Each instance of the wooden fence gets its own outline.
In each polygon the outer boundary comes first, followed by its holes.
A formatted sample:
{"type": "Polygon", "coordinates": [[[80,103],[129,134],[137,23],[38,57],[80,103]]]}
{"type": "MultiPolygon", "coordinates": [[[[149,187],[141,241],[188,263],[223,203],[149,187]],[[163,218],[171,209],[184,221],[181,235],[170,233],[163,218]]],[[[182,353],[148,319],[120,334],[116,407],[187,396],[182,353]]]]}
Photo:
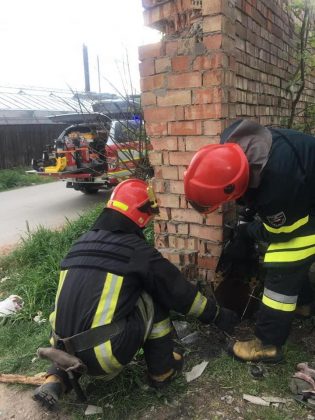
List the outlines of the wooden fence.
{"type": "Polygon", "coordinates": [[[0,125],[0,169],[8,169],[13,167],[24,166],[30,167],[32,158],[40,159],[44,148],[46,144],[52,144],[54,139],[56,139],[66,126],[63,124],[22,124],[20,125],[0,125]]]}

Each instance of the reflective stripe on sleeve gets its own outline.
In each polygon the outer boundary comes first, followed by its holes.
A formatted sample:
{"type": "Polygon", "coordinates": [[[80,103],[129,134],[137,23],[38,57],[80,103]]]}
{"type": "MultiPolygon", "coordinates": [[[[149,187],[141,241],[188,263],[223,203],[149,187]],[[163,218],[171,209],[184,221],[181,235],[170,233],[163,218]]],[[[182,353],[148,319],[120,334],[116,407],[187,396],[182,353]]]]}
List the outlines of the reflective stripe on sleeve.
{"type": "Polygon", "coordinates": [[[204,296],[198,291],[196,296],[190,309],[188,313],[188,315],[192,315],[196,317],[199,317],[203,312],[207,303],[207,298],[204,296]]]}
{"type": "Polygon", "coordinates": [[[277,234],[282,233],[290,233],[304,225],[308,223],[309,219],[309,216],[307,216],[297,221],[291,225],[287,226],[282,226],[278,228],[272,227],[264,223],[263,224],[266,230],[269,232],[277,234]]]}
{"type": "Polygon", "coordinates": [[[154,323],[148,339],[155,339],[163,337],[170,333],[172,330],[173,329],[171,323],[170,318],[167,318],[157,323],[154,323]]]}
{"type": "Polygon", "coordinates": [[[297,295],[291,296],[280,294],[269,289],[265,288],[262,300],[263,304],[276,310],[287,312],[291,312],[295,310],[298,297],[297,295]]]}
{"type": "Polygon", "coordinates": [[[295,238],[287,242],[274,243],[269,246],[265,255],[264,261],[265,263],[280,262],[293,262],[305,259],[315,254],[315,235],[309,235],[307,236],[295,238]]]}
{"type": "MultiPolygon", "coordinates": [[[[102,293],[94,317],[91,328],[93,328],[110,323],[112,321],[116,308],[123,281],[123,277],[112,273],[108,273],[105,279],[102,293]]],[[[104,343],[95,347],[94,349],[95,355],[102,369],[107,373],[111,373],[122,369],[122,365],[118,361],[113,354],[110,339],[104,343]]]]}

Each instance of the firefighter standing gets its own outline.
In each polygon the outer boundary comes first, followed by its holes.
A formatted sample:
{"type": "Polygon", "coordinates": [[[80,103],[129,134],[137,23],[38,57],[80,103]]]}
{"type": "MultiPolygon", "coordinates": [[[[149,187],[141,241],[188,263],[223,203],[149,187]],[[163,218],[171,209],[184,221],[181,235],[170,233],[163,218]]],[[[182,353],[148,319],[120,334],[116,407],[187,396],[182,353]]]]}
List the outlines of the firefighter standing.
{"type": "Polygon", "coordinates": [[[313,293],[308,276],[310,264],[314,261],[315,249],[315,137],[293,130],[266,128],[248,120],[240,120],[235,122],[222,133],[221,144],[205,146],[196,153],[189,166],[184,178],[186,198],[195,209],[202,213],[208,213],[216,209],[225,202],[239,199],[260,216],[261,219],[239,225],[238,234],[231,246],[235,248],[240,257],[243,251],[247,252],[249,242],[256,240],[266,242],[268,246],[264,259],[266,274],[262,301],[257,320],[254,339],[242,342],[238,341],[231,347],[232,354],[238,359],[250,361],[279,361],[282,357],[281,347],[287,339],[295,312],[309,317],[313,293]]]}
{"type": "MultiPolygon", "coordinates": [[[[220,308],[211,300],[202,295],[197,288],[183,278],[179,270],[146,242],[142,230],[151,221],[158,209],[153,190],[143,181],[136,179],[130,179],[121,183],[115,188],[107,205],[91,230],[84,234],[73,246],[61,264],[60,278],[53,312],[50,317],[52,329],[52,343],[54,347],[75,355],[87,366],[89,375],[102,375],[109,380],[119,373],[125,365],[131,361],[139,348],[143,347],[148,370],[149,384],[156,387],[162,386],[170,381],[181,368],[183,363],[183,356],[174,350],[174,344],[172,338],[172,326],[169,316],[169,309],[194,316],[204,323],[213,323],[222,330],[230,331],[237,321],[236,315],[228,309],[220,308]],[[101,340],[96,335],[105,333],[101,340]],[[108,328],[104,333],[103,327],[108,328]]],[[[49,407],[53,406],[64,391],[71,388],[65,370],[53,367],[48,372],[46,382],[35,391],[34,398],[49,407]]]]}

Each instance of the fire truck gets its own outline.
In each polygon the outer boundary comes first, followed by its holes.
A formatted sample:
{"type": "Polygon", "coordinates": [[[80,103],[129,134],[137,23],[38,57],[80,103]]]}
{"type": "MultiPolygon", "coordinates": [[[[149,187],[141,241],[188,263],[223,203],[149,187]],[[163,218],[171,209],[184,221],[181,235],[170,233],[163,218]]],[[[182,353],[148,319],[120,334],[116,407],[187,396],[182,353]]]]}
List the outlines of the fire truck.
{"type": "Polygon", "coordinates": [[[63,114],[50,117],[51,121],[70,125],[62,131],[58,138],[44,149],[41,160],[32,159],[33,170],[40,176],[50,176],[65,181],[67,187],[89,194],[97,193],[99,189],[109,190],[123,180],[132,177],[138,177],[144,179],[152,176],[152,169],[149,164],[148,157],[149,142],[145,134],[143,121],[139,115],[128,114],[119,119],[115,119],[105,114],[97,112],[87,113],[63,114]]]}

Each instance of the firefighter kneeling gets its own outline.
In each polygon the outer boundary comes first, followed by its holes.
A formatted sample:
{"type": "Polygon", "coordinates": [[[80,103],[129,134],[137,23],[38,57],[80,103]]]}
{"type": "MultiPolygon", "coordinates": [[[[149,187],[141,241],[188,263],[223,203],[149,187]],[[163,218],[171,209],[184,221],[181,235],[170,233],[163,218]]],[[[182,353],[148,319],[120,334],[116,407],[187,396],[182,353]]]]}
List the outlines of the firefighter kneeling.
{"type": "Polygon", "coordinates": [[[183,355],[175,350],[172,338],[172,326],[169,315],[170,310],[194,316],[204,323],[214,323],[218,328],[230,332],[238,321],[234,312],[217,306],[214,301],[203,296],[194,285],[185,280],[179,270],[144,240],[143,230],[159,210],[152,188],[143,181],[136,179],[130,179],[121,183],[115,188],[107,205],[91,229],[79,238],[61,264],[60,279],[55,301],[55,307],[51,317],[53,353],[41,348],[40,354],[45,356],[51,353],[51,359],[57,362],[48,372],[46,382],[34,391],[34,398],[49,407],[53,406],[64,392],[68,391],[73,386],[66,371],[73,368],[75,376],[79,376],[74,366],[85,367],[89,375],[103,376],[108,380],[117,375],[133,358],[139,349],[143,347],[144,355],[148,369],[148,380],[150,385],[156,387],[163,386],[173,379],[183,366],[183,355]],[[55,348],[64,351],[73,355],[72,357],[62,357],[62,352],[57,352],[55,348]]]}

